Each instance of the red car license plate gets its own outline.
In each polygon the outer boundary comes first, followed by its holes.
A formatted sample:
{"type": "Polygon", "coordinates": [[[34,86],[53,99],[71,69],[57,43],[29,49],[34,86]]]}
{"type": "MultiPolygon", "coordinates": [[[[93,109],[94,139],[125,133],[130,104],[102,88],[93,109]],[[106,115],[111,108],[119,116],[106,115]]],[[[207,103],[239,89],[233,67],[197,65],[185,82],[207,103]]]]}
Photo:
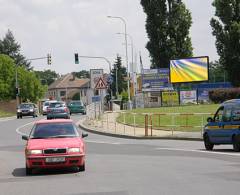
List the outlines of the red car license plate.
{"type": "Polygon", "coordinates": [[[65,162],[65,157],[49,157],[51,158],[46,158],[46,162],[49,163],[61,162],[65,162]]]}

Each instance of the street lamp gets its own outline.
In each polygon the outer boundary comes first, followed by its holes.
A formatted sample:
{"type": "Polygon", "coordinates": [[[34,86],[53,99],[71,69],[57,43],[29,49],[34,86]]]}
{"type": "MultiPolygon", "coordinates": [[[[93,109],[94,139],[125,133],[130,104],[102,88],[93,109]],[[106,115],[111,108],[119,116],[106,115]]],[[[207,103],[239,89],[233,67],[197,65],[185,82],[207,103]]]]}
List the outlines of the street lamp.
{"type": "MultiPolygon", "coordinates": [[[[129,34],[127,34],[127,35],[130,39],[131,43],[131,53],[132,61],[130,69],[131,70],[132,67],[132,71],[130,71],[130,72],[134,73],[133,68],[134,68],[133,65],[134,64],[133,59],[134,58],[133,53],[133,39],[131,35],[129,34]]],[[[135,97],[135,83],[134,82],[136,81],[133,80],[133,94],[135,97]]],[[[124,33],[117,33],[115,34],[122,35],[126,35],[124,33]]]]}
{"type": "Polygon", "coordinates": [[[128,48],[127,44],[128,46],[127,41],[127,35],[126,22],[122,17],[116,16],[107,16],[108,18],[119,19],[124,23],[124,27],[125,31],[124,36],[125,34],[125,42],[126,46],[125,44],[126,56],[126,61],[127,71],[128,79],[127,83],[128,91],[128,105],[129,109],[132,109],[132,104],[130,98],[130,86],[129,81],[130,83],[129,79],[129,75],[128,60],[128,55],[127,46],[128,48]]]}

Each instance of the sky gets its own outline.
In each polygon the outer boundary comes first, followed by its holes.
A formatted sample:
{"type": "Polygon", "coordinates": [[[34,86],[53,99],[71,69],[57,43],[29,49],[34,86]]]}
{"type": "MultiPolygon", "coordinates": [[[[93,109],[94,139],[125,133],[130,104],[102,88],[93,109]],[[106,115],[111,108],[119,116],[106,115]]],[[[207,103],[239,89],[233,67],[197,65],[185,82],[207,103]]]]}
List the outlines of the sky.
{"type": "MultiPolygon", "coordinates": [[[[116,33],[124,33],[124,24],[120,19],[108,18],[107,15],[123,17],[126,22],[127,32],[132,38],[133,44],[133,57],[137,62],[137,69],[139,72],[139,53],[141,53],[144,68],[150,68],[150,62],[149,54],[145,46],[148,40],[145,25],[146,17],[139,0],[0,0],[0,40],[4,37],[8,29],[11,30],[16,40],[21,46],[21,52],[28,59],[44,57],[51,52],[52,60],[52,65],[48,65],[46,59],[32,61],[31,65],[33,66],[34,70],[42,70],[50,69],[56,71],[57,73],[64,74],[75,71],[103,68],[105,72],[109,72],[109,64],[103,59],[79,58],[80,64],[74,64],[74,53],[84,56],[94,56],[105,57],[113,64],[117,55],[121,56],[123,61],[123,65],[126,66],[124,36],[116,33]]],[[[183,0],[183,1],[192,14],[193,23],[190,32],[194,49],[194,56],[209,56],[210,61],[218,60],[215,45],[215,39],[211,33],[210,20],[214,15],[214,9],[211,4],[213,0],[183,0]]],[[[130,63],[132,60],[131,43],[129,38],[128,43],[128,57],[130,63]]]]}

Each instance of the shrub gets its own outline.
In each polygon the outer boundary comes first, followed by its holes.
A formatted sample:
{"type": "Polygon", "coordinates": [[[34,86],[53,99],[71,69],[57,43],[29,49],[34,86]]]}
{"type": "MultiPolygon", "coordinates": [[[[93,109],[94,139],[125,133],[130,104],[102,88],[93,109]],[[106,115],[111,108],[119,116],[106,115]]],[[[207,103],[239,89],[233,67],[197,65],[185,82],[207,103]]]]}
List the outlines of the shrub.
{"type": "Polygon", "coordinates": [[[215,103],[221,103],[227,100],[232,99],[240,98],[240,88],[232,88],[228,89],[217,89],[209,91],[209,96],[210,100],[214,102],[215,103]]]}

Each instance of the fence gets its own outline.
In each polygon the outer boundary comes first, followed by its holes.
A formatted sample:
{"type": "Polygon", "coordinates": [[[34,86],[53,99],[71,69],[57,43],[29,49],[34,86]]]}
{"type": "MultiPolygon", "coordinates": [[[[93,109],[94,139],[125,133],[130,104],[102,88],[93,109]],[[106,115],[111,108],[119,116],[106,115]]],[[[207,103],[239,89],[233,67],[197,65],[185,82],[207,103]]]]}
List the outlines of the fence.
{"type": "Polygon", "coordinates": [[[187,133],[191,133],[199,137],[202,135],[203,128],[205,124],[208,117],[213,115],[210,113],[138,113],[120,112],[106,112],[96,118],[88,116],[88,124],[97,130],[102,131],[119,134],[138,136],[179,136],[187,133]]]}

